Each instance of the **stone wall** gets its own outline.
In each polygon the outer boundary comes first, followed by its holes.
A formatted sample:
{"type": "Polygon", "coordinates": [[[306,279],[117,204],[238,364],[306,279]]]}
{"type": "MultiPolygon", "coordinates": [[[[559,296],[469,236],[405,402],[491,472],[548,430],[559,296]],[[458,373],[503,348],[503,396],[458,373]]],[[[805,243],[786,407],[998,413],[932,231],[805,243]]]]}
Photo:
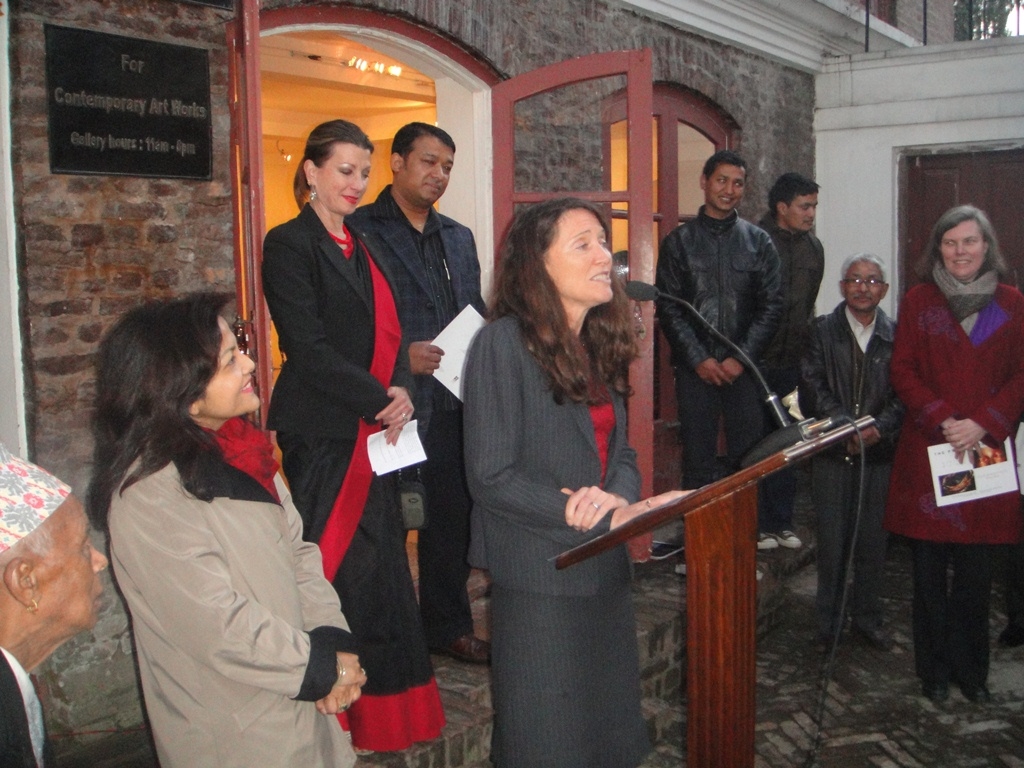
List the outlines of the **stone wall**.
{"type": "MultiPolygon", "coordinates": [[[[88,430],[93,386],[92,359],[98,338],[121,311],[151,297],[175,295],[200,288],[233,290],[231,189],[229,175],[229,122],[224,12],[172,0],[16,0],[11,7],[12,116],[16,214],[26,331],[26,368],[34,458],[84,490],[92,448],[88,430]],[[214,131],[214,179],[208,182],[51,175],[48,170],[43,23],[51,23],[206,48],[210,51],[214,131]]],[[[814,171],[813,77],[762,58],[682,31],[613,4],[592,0],[360,0],[353,5],[402,16],[432,29],[464,46],[509,76],[583,54],[649,46],[654,52],[654,80],[688,87],[718,104],[743,129],[741,151],[750,164],[748,191],[740,214],[755,221],[764,210],[767,191],[775,177],[786,170],[814,171]]],[[[41,672],[51,730],[58,734],[142,727],[126,617],[114,591],[109,588],[97,630],[68,643],[41,672]]],[[[264,0],[263,9],[302,5],[294,0],[264,0]]]]}
{"type": "MultiPolygon", "coordinates": [[[[10,4],[11,125],[18,269],[21,297],[28,418],[33,459],[68,481],[81,498],[88,482],[92,445],[89,428],[94,390],[93,360],[98,340],[120,312],[145,300],[204,289],[234,292],[232,209],[228,159],[229,129],[225,12],[169,0],[17,0],[10,4]],[[211,77],[214,163],[212,182],[49,173],[44,23],[209,49],[211,77]]],[[[64,645],[39,672],[50,729],[56,734],[138,726],[141,716],[126,616],[108,580],[101,620],[96,629],[64,645]]]]}

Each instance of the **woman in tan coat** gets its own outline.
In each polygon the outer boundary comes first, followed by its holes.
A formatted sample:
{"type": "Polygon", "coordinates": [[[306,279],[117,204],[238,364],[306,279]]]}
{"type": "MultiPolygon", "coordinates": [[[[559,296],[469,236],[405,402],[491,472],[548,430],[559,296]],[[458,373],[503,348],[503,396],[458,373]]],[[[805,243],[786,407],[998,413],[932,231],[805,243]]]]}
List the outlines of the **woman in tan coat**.
{"type": "Polygon", "coordinates": [[[97,391],[95,475],[89,492],[90,512],[108,531],[115,575],[131,614],[143,692],[160,764],[165,768],[228,768],[232,766],[352,766],[354,753],[335,716],[356,700],[365,677],[335,591],[323,576],[320,554],[314,544],[303,542],[301,521],[279,476],[269,440],[243,417],[260,405],[252,385],[253,362],[240,352],[228,325],[218,314],[225,301],[206,294],[139,308],[122,317],[100,345],[97,391]]]}

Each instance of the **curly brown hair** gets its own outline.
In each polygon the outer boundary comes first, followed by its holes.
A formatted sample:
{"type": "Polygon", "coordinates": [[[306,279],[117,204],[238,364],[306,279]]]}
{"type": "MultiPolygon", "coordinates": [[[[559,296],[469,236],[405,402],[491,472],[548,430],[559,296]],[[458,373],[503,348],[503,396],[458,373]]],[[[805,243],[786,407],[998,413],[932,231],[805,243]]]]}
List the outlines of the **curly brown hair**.
{"type": "Polygon", "coordinates": [[[534,204],[517,212],[502,244],[491,313],[493,319],[509,315],[518,318],[527,348],[547,375],[556,401],[593,404],[607,400],[606,387],[627,397],[631,392],[628,381],[629,365],[639,352],[629,304],[621,278],[612,272],[612,301],[589,310],[578,337],[571,329],[558,291],[545,266],[545,255],[554,240],[560,218],[569,211],[584,210],[595,215],[608,237],[611,231],[601,209],[586,200],[565,197],[534,204]]]}

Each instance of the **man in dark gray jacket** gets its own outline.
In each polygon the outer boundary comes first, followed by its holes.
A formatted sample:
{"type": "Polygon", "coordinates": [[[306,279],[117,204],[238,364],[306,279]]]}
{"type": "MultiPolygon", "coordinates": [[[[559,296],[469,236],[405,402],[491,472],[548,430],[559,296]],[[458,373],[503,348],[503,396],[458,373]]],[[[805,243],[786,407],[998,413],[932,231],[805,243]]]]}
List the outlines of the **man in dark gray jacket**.
{"type": "Polygon", "coordinates": [[[895,324],[878,306],[888,291],[883,265],[875,255],[860,253],[845,259],[840,286],[844,299],[831,314],[818,317],[812,326],[809,348],[801,364],[800,403],[804,415],[817,418],[874,416],[877,424],[851,440],[815,458],[812,463],[812,490],[817,519],[817,594],[818,634],[815,642],[822,651],[842,629],[845,617],[840,614],[842,590],[846,580],[845,561],[852,546],[854,577],[848,612],[852,619],[852,631],[870,646],[887,651],[893,643],[882,625],[881,592],[887,537],[882,525],[892,460],[904,409],[890,385],[889,372],[895,324]],[[860,480],[860,455],[863,449],[866,463],[866,480],[859,525],[856,520],[860,480]]]}
{"type": "Polygon", "coordinates": [[[445,352],[432,341],[469,304],[483,315],[486,310],[480,289],[480,269],[473,235],[468,228],[432,208],[446,191],[455,157],[455,143],[448,133],[429,123],[413,122],[399,129],[394,138],[390,162],[394,180],[374,202],[357,210],[349,219],[358,231],[372,233],[380,242],[373,255],[388,269],[404,337],[409,341],[409,367],[415,378],[414,404],[419,433],[428,459],[415,473],[422,481],[426,494],[427,524],[418,532],[419,596],[423,625],[430,651],[473,663],[489,662],[490,645],[475,635],[467,585],[470,500],[464,472],[462,410],[460,400],[433,377],[445,352]]]}
{"type": "MultiPolygon", "coordinates": [[[[736,209],[743,197],[747,163],[735,153],[724,149],[707,160],[700,179],[705,201],[696,218],[675,229],[661,243],[656,280],[660,292],[689,301],[704,319],[737,345],[756,363],[775,331],[781,311],[779,258],[767,232],[739,218],[736,209]]],[[[679,408],[680,438],[683,445],[682,487],[697,488],[735,471],[743,455],[764,433],[763,396],[755,379],[729,348],[714,339],[682,306],[662,298],[657,303],[657,317],[671,349],[679,408]],[[728,459],[722,465],[717,459],[719,420],[724,417],[728,459]]]]}
{"type": "MultiPolygon", "coordinates": [[[[815,223],[819,184],[796,172],[786,172],[775,181],[768,195],[768,210],[759,224],[770,236],[779,254],[783,308],[778,328],[763,354],[762,372],[773,391],[782,397],[794,391],[799,379],[799,363],[807,347],[810,324],[815,315],[814,308],[824,269],[824,255],[822,243],[811,231],[815,223]]],[[[793,513],[797,482],[795,471],[788,469],[771,475],[762,482],[759,491],[759,532],[758,549],[798,548],[803,544],[793,531],[793,513]]]]}

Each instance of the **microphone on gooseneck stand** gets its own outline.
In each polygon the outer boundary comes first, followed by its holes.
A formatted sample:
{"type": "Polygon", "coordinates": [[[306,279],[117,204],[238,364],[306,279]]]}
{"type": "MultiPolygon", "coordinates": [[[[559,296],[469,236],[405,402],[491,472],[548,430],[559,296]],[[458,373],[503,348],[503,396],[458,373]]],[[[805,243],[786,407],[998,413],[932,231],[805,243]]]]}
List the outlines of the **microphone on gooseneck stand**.
{"type": "Polygon", "coordinates": [[[766,396],[766,400],[780,428],[791,426],[791,422],[777,394],[772,391],[758,368],[741,348],[712,325],[688,302],[675,296],[663,292],[653,285],[638,281],[629,281],[626,285],[627,297],[637,301],[652,301],[658,299],[664,299],[683,306],[693,318],[717,340],[733,351],[755,377],[766,396]]]}
{"type": "Polygon", "coordinates": [[[809,419],[796,423],[792,423],[779,397],[770,387],[759,369],[741,348],[712,325],[687,301],[661,291],[653,285],[639,281],[627,281],[626,286],[626,296],[636,301],[649,301],[664,299],[683,306],[692,317],[717,340],[729,348],[753,375],[766,396],[765,400],[779,426],[778,430],[772,432],[751,448],[741,461],[741,467],[747,467],[779,451],[790,447],[802,441],[812,439],[836,426],[835,421],[829,418],[816,421],[809,419]]]}

